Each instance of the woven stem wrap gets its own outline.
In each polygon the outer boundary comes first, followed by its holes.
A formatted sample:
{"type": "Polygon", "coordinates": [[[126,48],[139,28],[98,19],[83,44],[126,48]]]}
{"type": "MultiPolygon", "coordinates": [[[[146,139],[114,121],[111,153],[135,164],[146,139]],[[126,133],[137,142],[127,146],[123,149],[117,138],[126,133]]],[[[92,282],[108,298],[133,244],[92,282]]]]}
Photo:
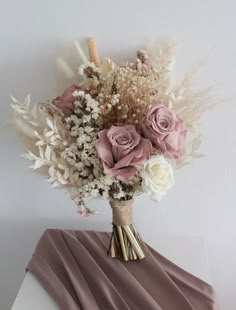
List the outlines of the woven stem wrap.
{"type": "Polygon", "coordinates": [[[111,200],[110,205],[112,209],[113,219],[112,221],[113,225],[113,231],[111,237],[110,245],[108,253],[111,257],[116,257],[124,260],[125,261],[138,260],[136,259],[142,260],[145,256],[144,249],[144,245],[141,238],[135,228],[133,224],[133,200],[123,201],[115,200],[111,200]]]}
{"type": "Polygon", "coordinates": [[[129,225],[133,223],[133,200],[123,201],[113,200],[111,201],[110,202],[111,207],[113,210],[113,219],[112,221],[113,225],[121,226],[128,225],[129,225]]]}

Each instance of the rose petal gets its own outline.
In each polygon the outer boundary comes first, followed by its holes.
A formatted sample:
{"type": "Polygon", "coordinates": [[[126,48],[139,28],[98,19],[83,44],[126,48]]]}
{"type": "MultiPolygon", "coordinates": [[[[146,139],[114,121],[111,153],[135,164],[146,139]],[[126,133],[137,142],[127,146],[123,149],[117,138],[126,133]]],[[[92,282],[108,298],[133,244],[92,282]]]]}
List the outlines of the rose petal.
{"type": "Polygon", "coordinates": [[[127,167],[119,169],[112,169],[110,175],[117,178],[117,179],[122,181],[126,183],[130,178],[134,176],[137,172],[138,171],[136,167],[130,166],[131,167],[127,167]]]}
{"type": "Polygon", "coordinates": [[[113,157],[112,154],[111,144],[110,143],[107,136],[107,131],[109,130],[103,130],[98,133],[99,138],[96,142],[95,145],[98,155],[102,160],[108,167],[112,167],[114,163],[113,157]]]}
{"type": "Polygon", "coordinates": [[[77,90],[82,88],[81,87],[76,85],[71,85],[64,91],[62,95],[57,97],[52,100],[52,103],[62,110],[62,111],[66,116],[70,116],[73,113],[74,109],[74,104],[75,98],[72,94],[77,90]]]}

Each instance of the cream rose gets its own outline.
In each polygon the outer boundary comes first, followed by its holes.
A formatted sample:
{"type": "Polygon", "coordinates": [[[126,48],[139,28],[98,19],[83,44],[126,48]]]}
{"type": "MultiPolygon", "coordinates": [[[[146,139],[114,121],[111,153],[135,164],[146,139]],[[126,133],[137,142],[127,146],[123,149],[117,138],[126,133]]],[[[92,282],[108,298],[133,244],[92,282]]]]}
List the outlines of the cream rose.
{"type": "Polygon", "coordinates": [[[151,157],[145,162],[143,166],[141,171],[141,175],[143,180],[142,185],[143,191],[149,195],[151,199],[157,202],[160,202],[162,198],[166,195],[168,191],[174,184],[174,177],[172,165],[167,161],[163,155],[156,155],[151,157]]]}

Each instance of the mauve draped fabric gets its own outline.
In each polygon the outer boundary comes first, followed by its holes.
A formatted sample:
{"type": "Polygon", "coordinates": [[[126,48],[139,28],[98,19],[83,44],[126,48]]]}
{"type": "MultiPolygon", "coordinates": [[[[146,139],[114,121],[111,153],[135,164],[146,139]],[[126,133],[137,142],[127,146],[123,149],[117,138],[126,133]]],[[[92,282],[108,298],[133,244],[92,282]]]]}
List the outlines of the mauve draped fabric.
{"type": "Polygon", "coordinates": [[[61,309],[66,310],[178,310],[220,310],[216,303],[214,290],[211,286],[180,268],[162,256],[147,244],[145,260],[126,263],[117,259],[113,259],[106,254],[109,245],[110,233],[90,231],[80,231],[49,229],[42,236],[28,265],[27,270],[34,274],[61,309]]]}

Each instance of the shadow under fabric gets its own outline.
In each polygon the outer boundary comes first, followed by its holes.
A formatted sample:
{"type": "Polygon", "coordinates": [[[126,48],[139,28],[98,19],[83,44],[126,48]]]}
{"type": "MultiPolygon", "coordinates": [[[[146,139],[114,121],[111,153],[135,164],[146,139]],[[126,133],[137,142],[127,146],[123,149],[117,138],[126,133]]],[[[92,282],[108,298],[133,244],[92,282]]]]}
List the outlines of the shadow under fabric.
{"type": "Polygon", "coordinates": [[[62,310],[182,310],[219,310],[216,300],[214,290],[210,285],[180,268],[158,253],[146,244],[146,258],[140,261],[130,262],[124,262],[118,259],[114,259],[106,255],[111,235],[105,232],[64,230],[50,229],[43,234],[26,269],[36,276],[36,277],[62,310]]]}

